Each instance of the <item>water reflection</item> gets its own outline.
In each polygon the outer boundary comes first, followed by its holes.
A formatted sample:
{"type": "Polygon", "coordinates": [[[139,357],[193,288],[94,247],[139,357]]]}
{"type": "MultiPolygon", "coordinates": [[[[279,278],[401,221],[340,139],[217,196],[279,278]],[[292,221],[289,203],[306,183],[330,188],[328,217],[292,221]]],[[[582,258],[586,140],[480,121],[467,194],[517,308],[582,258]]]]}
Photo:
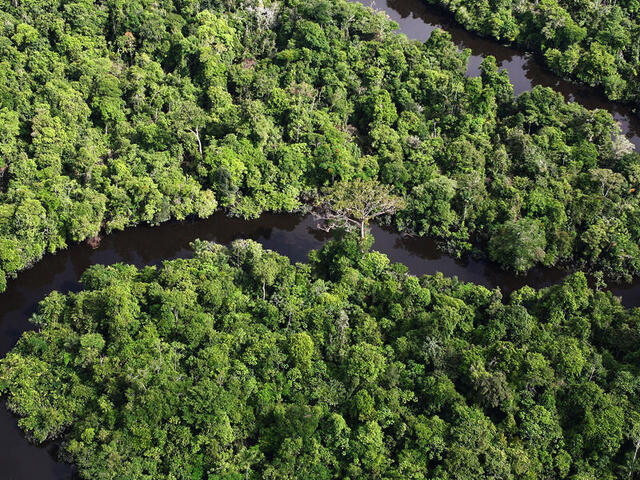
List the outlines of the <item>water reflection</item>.
{"type": "Polygon", "coordinates": [[[437,27],[449,32],[455,45],[460,49],[469,48],[472,53],[468,66],[468,75],[479,76],[481,60],[490,55],[495,57],[499,66],[508,72],[516,94],[530,90],[536,85],[551,87],[563,94],[567,101],[576,101],[590,109],[600,108],[608,110],[620,125],[622,130],[640,151],[640,114],[630,107],[608,101],[599,89],[575,84],[559,77],[546,70],[534,55],[524,53],[520,50],[468,32],[455,23],[448,14],[431,5],[427,5],[424,0],[365,0],[361,3],[386,12],[390,18],[399,25],[399,30],[411,39],[425,41],[437,27]]]}

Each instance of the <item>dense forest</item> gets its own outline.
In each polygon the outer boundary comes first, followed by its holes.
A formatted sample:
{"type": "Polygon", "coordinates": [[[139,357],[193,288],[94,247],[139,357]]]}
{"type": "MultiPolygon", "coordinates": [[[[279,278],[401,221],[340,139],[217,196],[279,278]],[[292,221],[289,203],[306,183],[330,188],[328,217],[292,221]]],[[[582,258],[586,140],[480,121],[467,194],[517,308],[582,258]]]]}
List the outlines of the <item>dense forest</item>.
{"type": "Polygon", "coordinates": [[[584,274],[574,274],[563,283],[539,291],[526,287],[505,300],[499,291],[438,276],[408,276],[407,268],[366,247],[369,241],[349,236],[310,254],[310,264],[296,264],[250,240],[237,240],[230,248],[196,241],[194,258],[168,261],[160,267],[92,266],[83,274],[84,290],[64,295],[53,291],[43,302],[32,320],[38,330],[26,332],[0,365],[0,386],[10,409],[20,416],[19,424],[33,441],[60,440],[62,458],[76,464],[82,478],[94,480],[399,479],[539,479],[608,480],[638,477],[640,438],[640,310],[626,311],[609,292],[589,289],[584,274]]]}
{"type": "Polygon", "coordinates": [[[386,218],[403,232],[438,237],[446,250],[459,255],[475,250],[519,272],[537,265],[565,265],[597,270],[615,278],[629,278],[640,273],[640,158],[608,113],[565,102],[560,94],[541,87],[515,97],[506,73],[498,71],[493,57],[484,61],[480,78],[465,78],[468,51],[458,52],[446,33],[437,30],[424,45],[393,32],[394,24],[370,9],[338,0],[266,2],[250,0],[209,3],[189,0],[74,1],[66,0],[0,1],[0,290],[4,289],[5,279],[65,245],[138,224],[209,215],[219,208],[235,216],[254,217],[265,211],[295,211],[312,203],[322,188],[356,179],[378,179],[404,200],[404,208],[386,218]]]}
{"type": "Polygon", "coordinates": [[[603,1],[597,0],[425,0],[449,10],[458,22],[468,29],[502,41],[513,42],[541,54],[548,67],[557,74],[580,81],[593,86],[600,85],[611,100],[620,100],[640,106],[640,0],[603,1]]]}

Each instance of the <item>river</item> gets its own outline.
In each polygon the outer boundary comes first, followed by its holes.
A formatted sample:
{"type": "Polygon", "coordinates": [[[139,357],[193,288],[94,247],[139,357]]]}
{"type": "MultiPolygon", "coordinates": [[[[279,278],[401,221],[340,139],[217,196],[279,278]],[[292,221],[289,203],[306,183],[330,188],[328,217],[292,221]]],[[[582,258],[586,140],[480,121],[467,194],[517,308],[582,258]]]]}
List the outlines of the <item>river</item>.
{"type": "MultiPolygon", "coordinates": [[[[79,277],[88,266],[98,263],[107,264],[126,262],[137,266],[159,264],[163,260],[190,256],[189,243],[197,238],[227,244],[237,238],[251,238],[295,261],[305,261],[309,250],[320,247],[328,237],[314,229],[313,218],[293,215],[264,215],[259,220],[248,221],[227,218],[220,213],[206,220],[177,222],[169,222],[154,228],[142,226],[115,233],[106,237],[96,250],[83,243],[53,255],[48,255],[31,269],[20,274],[17,280],[10,281],[6,292],[0,295],[0,355],[4,356],[26,329],[31,328],[28,319],[35,310],[37,302],[54,289],[63,292],[76,291],[80,288],[79,277]]],[[[562,92],[569,101],[577,101],[590,108],[605,108],[612,113],[632,142],[640,149],[640,119],[627,107],[608,102],[594,89],[575,85],[557,78],[543,69],[534,57],[469,33],[454,24],[447,15],[427,7],[419,0],[378,0],[373,7],[385,10],[409,38],[425,40],[435,28],[442,28],[450,32],[458,48],[470,48],[472,52],[469,64],[469,75],[477,75],[482,59],[488,55],[496,57],[499,65],[508,71],[517,94],[538,84],[552,87],[562,92]]],[[[525,276],[515,276],[487,262],[471,259],[459,261],[439,252],[433,240],[422,238],[405,238],[394,232],[374,226],[375,249],[388,255],[392,261],[404,263],[416,275],[439,272],[491,288],[498,287],[507,293],[524,285],[542,287],[561,281],[567,272],[556,269],[535,269],[525,276]]],[[[17,426],[17,420],[6,409],[0,407],[0,464],[4,465],[2,477],[7,480],[71,480],[74,476],[71,466],[56,461],[56,445],[36,447],[26,440],[17,426]]],[[[614,294],[620,296],[626,306],[640,306],[640,280],[633,284],[611,288],[614,294]]]]}
{"type": "MultiPolygon", "coordinates": [[[[96,250],[83,243],[46,257],[29,270],[21,273],[15,281],[11,281],[6,292],[0,295],[0,355],[4,356],[25,330],[31,328],[28,319],[35,310],[37,302],[54,289],[62,292],[77,291],[81,287],[78,280],[83,271],[91,265],[124,262],[139,266],[160,264],[165,259],[183,258],[191,255],[188,244],[197,238],[227,244],[237,238],[251,238],[297,262],[305,261],[310,250],[320,247],[327,240],[328,235],[315,229],[315,221],[309,216],[268,214],[251,221],[229,218],[220,213],[205,220],[164,223],[158,227],[139,226],[107,236],[96,250]]],[[[499,286],[506,293],[525,285],[540,287],[560,282],[567,272],[555,269],[534,269],[526,276],[516,276],[501,270],[491,263],[470,259],[461,262],[439,252],[433,240],[422,238],[405,238],[390,230],[374,226],[372,230],[375,238],[374,249],[386,253],[393,262],[401,262],[409,267],[411,273],[418,275],[440,272],[492,288],[499,286]]],[[[16,419],[4,408],[0,408],[0,464],[4,465],[3,478],[10,480],[69,480],[72,476],[72,467],[55,461],[55,445],[37,447],[27,442],[18,428],[16,419]]],[[[640,306],[640,282],[633,285],[613,289],[615,294],[621,296],[627,306],[640,306]]]]}
{"type": "Polygon", "coordinates": [[[423,0],[363,0],[361,3],[386,12],[390,19],[399,24],[399,31],[405,34],[408,38],[423,41],[429,38],[434,29],[440,28],[450,33],[453,41],[459,49],[467,48],[471,50],[467,75],[476,76],[480,74],[480,64],[489,54],[495,57],[500,68],[507,70],[516,94],[530,90],[537,85],[548,86],[562,93],[567,101],[576,101],[590,109],[601,108],[609,111],[620,126],[622,131],[640,152],[640,114],[628,106],[608,101],[600,89],[576,84],[558,77],[546,70],[535,56],[513,47],[502,45],[490,39],[481,37],[465,30],[460,26],[446,13],[431,5],[427,5],[423,0]]]}

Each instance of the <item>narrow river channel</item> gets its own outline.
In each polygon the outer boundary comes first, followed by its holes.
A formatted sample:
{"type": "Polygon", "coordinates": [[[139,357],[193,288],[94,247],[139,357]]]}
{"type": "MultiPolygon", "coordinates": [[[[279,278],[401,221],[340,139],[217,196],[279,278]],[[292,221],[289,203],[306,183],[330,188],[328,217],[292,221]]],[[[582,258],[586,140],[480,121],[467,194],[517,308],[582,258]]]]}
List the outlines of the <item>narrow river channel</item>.
{"type": "MultiPolygon", "coordinates": [[[[97,249],[91,249],[86,244],[76,245],[55,255],[49,255],[9,284],[7,292],[0,294],[0,355],[4,356],[29,326],[28,319],[35,310],[37,302],[53,290],[64,292],[79,290],[78,280],[83,271],[91,264],[125,262],[140,266],[158,264],[164,260],[190,256],[189,243],[197,238],[227,244],[237,238],[251,238],[295,261],[305,261],[309,251],[322,245],[328,237],[314,229],[313,218],[294,215],[264,215],[259,220],[248,221],[233,219],[218,214],[206,220],[178,222],[170,222],[154,228],[143,226],[116,233],[105,238],[97,249]]],[[[640,151],[640,119],[630,108],[609,103],[594,89],[575,85],[557,78],[543,69],[534,57],[469,33],[454,24],[447,15],[425,6],[420,0],[376,0],[374,7],[385,10],[409,38],[425,40],[435,28],[442,28],[450,32],[458,48],[471,48],[472,54],[469,64],[469,75],[477,75],[481,61],[488,55],[494,55],[501,67],[508,71],[517,93],[530,89],[535,85],[550,86],[562,92],[569,101],[577,101],[590,108],[605,108],[611,112],[627,135],[640,151]]],[[[560,282],[567,272],[554,269],[535,269],[526,276],[517,276],[501,270],[492,264],[472,259],[459,261],[439,252],[433,240],[422,238],[405,238],[391,231],[374,227],[375,249],[388,255],[392,261],[405,263],[414,275],[431,274],[438,272],[492,288],[499,287],[506,293],[526,285],[540,287],[560,282]]],[[[74,478],[71,466],[56,461],[55,444],[37,448],[26,440],[17,426],[17,419],[0,406],[0,462],[3,466],[1,478],[9,480],[69,480],[74,478]]],[[[640,280],[633,284],[612,288],[626,306],[640,306],[640,280]]]]}
{"type": "Polygon", "coordinates": [[[536,85],[548,86],[562,93],[568,101],[576,101],[590,109],[602,108],[609,111],[618,123],[625,134],[640,152],[640,112],[634,112],[631,107],[608,101],[598,89],[575,84],[557,77],[545,69],[535,56],[513,47],[503,45],[489,39],[470,33],[455,23],[447,13],[427,4],[422,0],[362,0],[361,3],[386,12],[390,19],[399,24],[399,31],[405,34],[408,38],[423,41],[429,38],[434,29],[440,28],[450,33],[453,41],[459,49],[467,48],[471,50],[468,68],[468,74],[472,76],[480,75],[479,67],[485,57],[491,55],[495,57],[499,66],[508,72],[516,94],[532,89],[536,85]]]}
{"type": "MultiPolygon", "coordinates": [[[[80,287],[78,280],[83,271],[92,264],[132,263],[138,266],[159,264],[164,260],[191,256],[188,244],[197,238],[227,244],[237,238],[253,238],[266,247],[287,256],[294,262],[305,261],[310,250],[320,247],[328,238],[327,234],[317,231],[313,217],[287,214],[272,214],[250,221],[227,218],[222,213],[205,220],[164,223],[158,227],[140,226],[107,236],[96,250],[83,243],[46,257],[29,270],[21,273],[17,280],[10,282],[7,291],[0,295],[0,355],[4,356],[25,330],[30,328],[28,320],[40,300],[54,289],[62,292],[77,291],[80,287]]],[[[412,273],[418,275],[440,272],[492,288],[499,287],[506,293],[525,285],[540,287],[560,282],[567,272],[554,269],[535,269],[526,276],[517,276],[501,270],[491,263],[474,260],[459,261],[439,252],[433,240],[422,238],[404,238],[395,232],[375,226],[372,230],[376,240],[373,248],[388,255],[392,261],[406,264],[412,273]]],[[[0,462],[4,467],[3,480],[68,480],[74,477],[70,466],[56,461],[55,445],[37,447],[27,442],[18,428],[16,419],[6,409],[0,407],[0,462]]],[[[635,284],[613,289],[627,306],[640,306],[640,281],[635,284]]]]}

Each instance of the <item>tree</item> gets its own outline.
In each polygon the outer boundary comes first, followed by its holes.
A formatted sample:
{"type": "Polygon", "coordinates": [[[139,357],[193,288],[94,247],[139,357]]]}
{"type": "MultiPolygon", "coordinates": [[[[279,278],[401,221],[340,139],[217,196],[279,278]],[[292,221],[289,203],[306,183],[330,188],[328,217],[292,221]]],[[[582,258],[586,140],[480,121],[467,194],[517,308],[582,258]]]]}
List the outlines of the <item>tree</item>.
{"type": "Polygon", "coordinates": [[[635,470],[635,466],[640,448],[640,417],[637,412],[634,411],[630,416],[631,416],[630,426],[628,427],[627,436],[629,440],[631,440],[633,448],[633,455],[629,463],[629,471],[628,478],[631,479],[634,471],[635,470]]]}
{"type": "Polygon", "coordinates": [[[590,170],[592,178],[595,182],[599,183],[602,196],[607,197],[610,192],[616,193],[624,184],[625,180],[624,176],[609,169],[603,168],[595,168],[590,170]]]}
{"type": "MultiPolygon", "coordinates": [[[[469,51],[459,51],[448,33],[438,29],[421,45],[393,33],[395,25],[372,10],[343,0],[295,2],[226,1],[203,3],[185,0],[177,7],[162,1],[148,8],[139,0],[100,3],[67,1],[51,9],[42,2],[5,1],[10,20],[0,32],[2,56],[0,71],[0,228],[0,269],[9,276],[75,241],[135,225],[211,214],[220,205],[229,215],[250,218],[266,212],[298,210],[306,193],[340,182],[316,210],[325,214],[324,227],[341,226],[364,233],[368,223],[380,214],[404,232],[435,236],[447,251],[457,256],[487,246],[505,221],[526,217],[535,218],[546,238],[544,264],[579,265],[620,277],[640,274],[640,159],[606,110],[590,111],[547,87],[514,97],[508,74],[491,57],[482,64],[480,77],[466,78],[469,51]],[[619,219],[616,236],[603,235],[597,219],[619,219]],[[590,256],[582,246],[590,235],[602,253],[590,256]],[[363,180],[346,182],[356,177],[377,179],[388,188],[363,180]],[[402,213],[395,199],[389,203],[390,192],[403,198],[402,213]],[[348,208],[332,210],[341,196],[348,208]]],[[[516,13],[513,1],[429,0],[447,4],[458,20],[490,35],[538,46],[555,68],[604,85],[610,95],[633,101],[638,95],[637,0],[623,0],[594,11],[595,0],[521,0],[516,13]],[[598,22],[586,21],[597,12],[598,22]]],[[[500,261],[507,268],[525,269],[538,261],[514,265],[522,257],[509,255],[500,261]]],[[[270,274],[263,274],[264,293],[269,289],[270,274]]]]}
{"type": "Polygon", "coordinates": [[[592,292],[583,274],[541,291],[526,287],[504,303],[498,292],[439,275],[416,278],[378,252],[346,251],[358,238],[330,242],[310,258],[311,266],[290,261],[252,241],[236,241],[229,247],[194,241],[194,256],[164,262],[160,267],[93,266],[82,276],[82,290],[64,295],[55,291],[42,303],[32,321],[39,328],[26,332],[0,364],[0,393],[19,418],[18,425],[35,441],[59,440],[62,455],[77,466],[79,479],[179,480],[194,479],[388,479],[635,478],[640,453],[637,336],[638,313],[622,307],[608,292],[592,292]],[[283,267],[273,278],[273,296],[265,301],[257,292],[255,265],[267,256],[283,267]],[[289,302],[301,309],[299,317],[283,329],[289,302]],[[331,262],[350,266],[346,275],[335,277],[330,272],[331,262]],[[589,368],[594,357],[607,358],[607,370],[589,368]],[[330,343],[339,336],[345,355],[335,355],[330,343]],[[340,331],[335,318],[347,310],[351,316],[340,331]],[[581,332],[570,327],[577,320],[588,327],[581,332]],[[418,289],[431,300],[417,302],[418,289]]]}
{"type": "Polygon", "coordinates": [[[634,144],[622,133],[618,133],[614,135],[613,144],[613,152],[615,157],[619,159],[633,152],[635,148],[634,144]]]}
{"type": "Polygon", "coordinates": [[[514,268],[518,272],[524,272],[545,258],[546,239],[538,221],[528,218],[522,218],[517,221],[513,221],[503,224],[491,238],[489,244],[489,251],[491,259],[505,266],[514,268]]]}
{"type": "Polygon", "coordinates": [[[308,371],[311,367],[311,362],[314,349],[313,339],[305,332],[298,332],[300,333],[293,334],[290,339],[290,355],[293,361],[293,364],[303,371],[308,371]]]}
{"type": "Polygon", "coordinates": [[[192,134],[197,143],[200,160],[204,161],[204,155],[202,133],[203,127],[206,125],[207,117],[206,113],[194,101],[184,100],[173,106],[172,115],[173,122],[178,133],[186,132],[192,134]]]}
{"type": "Polygon", "coordinates": [[[367,226],[371,220],[383,215],[390,215],[404,207],[404,201],[391,193],[391,187],[380,184],[377,180],[363,180],[359,178],[349,181],[344,181],[337,183],[323,191],[324,196],[315,203],[314,214],[321,223],[317,226],[323,230],[328,231],[338,228],[348,231],[359,229],[360,238],[364,238],[367,226]]]}

